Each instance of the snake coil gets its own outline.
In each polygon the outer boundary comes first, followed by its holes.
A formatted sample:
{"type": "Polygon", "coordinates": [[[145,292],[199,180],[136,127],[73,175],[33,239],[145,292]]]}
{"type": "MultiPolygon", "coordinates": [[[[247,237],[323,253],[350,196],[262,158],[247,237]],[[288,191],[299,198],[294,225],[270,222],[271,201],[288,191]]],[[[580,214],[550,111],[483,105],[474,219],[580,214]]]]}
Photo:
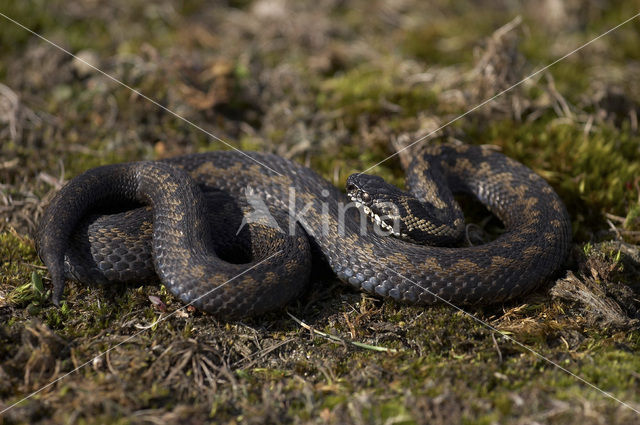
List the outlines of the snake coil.
{"type": "Polygon", "coordinates": [[[443,299],[457,305],[501,302],[524,294],[557,271],[567,256],[571,234],[570,220],[562,201],[543,179],[527,167],[491,149],[470,145],[444,144],[425,147],[406,170],[410,194],[391,187],[377,178],[355,175],[349,178],[348,197],[313,171],[276,155],[252,152],[215,152],[191,155],[158,161],[110,165],[92,169],[71,180],[55,197],[46,210],[36,233],[37,251],[50,272],[54,287],[54,303],[60,301],[66,277],[86,282],[125,282],[158,279],[179,299],[225,319],[259,314],[280,307],[299,295],[309,277],[312,252],[319,252],[341,280],[362,290],[407,303],[427,305],[443,299]],[[462,214],[452,197],[454,192],[466,192],[476,197],[503,222],[506,231],[493,241],[479,246],[465,247],[418,245],[424,237],[451,245],[463,227],[462,214]],[[382,235],[377,230],[392,227],[384,218],[380,200],[394,201],[397,215],[385,214],[400,223],[399,238],[382,235]],[[254,219],[257,205],[271,221],[254,219]],[[347,208],[355,202],[360,208],[347,208]]]}

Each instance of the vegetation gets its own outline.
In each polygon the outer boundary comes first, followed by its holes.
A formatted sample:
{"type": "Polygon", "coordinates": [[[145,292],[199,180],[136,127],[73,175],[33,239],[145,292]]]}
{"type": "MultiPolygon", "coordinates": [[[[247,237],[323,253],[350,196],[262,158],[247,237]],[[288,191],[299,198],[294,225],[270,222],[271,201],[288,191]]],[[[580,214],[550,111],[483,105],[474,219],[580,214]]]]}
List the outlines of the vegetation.
{"type": "MultiPolygon", "coordinates": [[[[0,411],[58,378],[62,379],[0,416],[0,423],[236,423],[623,424],[639,422],[635,412],[604,394],[602,390],[640,410],[640,332],[638,328],[640,280],[640,142],[639,17],[437,132],[431,132],[638,12],[631,1],[549,1],[522,6],[512,2],[431,1],[367,2],[226,1],[216,5],[200,0],[146,2],[119,0],[105,4],[88,1],[7,0],[0,11],[80,57],[75,59],[0,16],[0,279],[0,411]],[[457,140],[474,144],[491,144],[537,171],[553,185],[568,206],[573,222],[573,254],[557,280],[513,303],[467,310],[499,332],[450,307],[412,308],[351,291],[328,273],[319,273],[307,294],[284,311],[238,323],[225,323],[191,309],[175,312],[181,304],[160,286],[87,287],[69,283],[62,308],[54,308],[48,299],[49,281],[31,236],[47,202],[64,181],[93,166],[229,147],[83,63],[83,59],[233,146],[279,153],[305,163],[342,188],[349,174],[369,168],[412,141],[457,140]],[[557,366],[504,338],[501,332],[541,354],[557,366]],[[599,388],[595,389],[557,367],[562,367],[599,388]]],[[[402,186],[401,163],[395,156],[372,171],[402,186]]],[[[472,212],[471,221],[487,223],[487,212],[472,212]]]]}

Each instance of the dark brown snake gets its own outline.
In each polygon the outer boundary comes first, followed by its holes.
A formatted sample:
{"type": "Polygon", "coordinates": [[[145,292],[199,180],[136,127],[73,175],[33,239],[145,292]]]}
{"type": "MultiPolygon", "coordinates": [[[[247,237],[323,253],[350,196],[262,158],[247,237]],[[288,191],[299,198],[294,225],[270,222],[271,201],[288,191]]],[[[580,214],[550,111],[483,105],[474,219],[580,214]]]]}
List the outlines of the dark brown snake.
{"type": "Polygon", "coordinates": [[[308,168],[275,155],[252,152],[210,152],[157,161],[110,165],[92,169],[71,180],[53,199],[40,222],[36,237],[39,255],[48,268],[54,285],[54,303],[60,303],[66,277],[86,282],[142,281],[157,278],[179,299],[224,319],[260,314],[280,307],[299,295],[309,278],[312,254],[323,257],[341,281],[368,292],[408,303],[426,305],[445,300],[456,305],[498,303],[524,294],[556,272],[568,254],[571,235],[571,222],[562,201],[544,180],[527,167],[487,147],[447,144],[425,147],[406,170],[409,194],[385,183],[379,178],[362,174],[349,177],[346,195],[308,168]],[[471,193],[502,221],[506,230],[496,239],[480,246],[452,247],[464,229],[462,214],[451,192],[471,193]],[[258,218],[256,206],[262,205],[267,222],[258,218]],[[446,243],[444,247],[417,244],[413,241],[446,243]],[[391,229],[401,238],[381,234],[391,229]],[[348,208],[353,200],[360,208],[348,208]]]}

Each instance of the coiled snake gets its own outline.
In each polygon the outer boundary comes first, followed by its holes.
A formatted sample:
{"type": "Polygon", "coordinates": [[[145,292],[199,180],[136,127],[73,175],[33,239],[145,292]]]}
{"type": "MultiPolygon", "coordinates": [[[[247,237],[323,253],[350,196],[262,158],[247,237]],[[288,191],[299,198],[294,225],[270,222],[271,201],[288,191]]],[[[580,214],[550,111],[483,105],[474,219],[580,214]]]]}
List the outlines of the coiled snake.
{"type": "Polygon", "coordinates": [[[524,294],[557,271],[568,253],[571,231],[570,220],[561,199],[543,179],[527,167],[489,148],[465,145],[445,144],[428,146],[415,156],[407,171],[408,192],[403,192],[376,177],[359,174],[349,176],[346,195],[308,168],[274,155],[252,152],[225,151],[190,155],[159,161],[110,165],[92,169],[71,180],[53,199],[40,222],[36,236],[38,253],[50,272],[54,288],[54,303],[60,302],[66,276],[85,282],[143,281],[157,278],[182,301],[226,319],[254,315],[278,308],[299,295],[309,277],[312,254],[323,256],[340,280],[365,291],[404,302],[425,305],[444,300],[457,305],[500,302],[524,294]],[[451,192],[468,192],[476,197],[505,224],[505,232],[489,243],[468,247],[451,247],[465,229],[462,214],[451,192]],[[414,243],[443,243],[448,246],[423,245],[414,243]]]}

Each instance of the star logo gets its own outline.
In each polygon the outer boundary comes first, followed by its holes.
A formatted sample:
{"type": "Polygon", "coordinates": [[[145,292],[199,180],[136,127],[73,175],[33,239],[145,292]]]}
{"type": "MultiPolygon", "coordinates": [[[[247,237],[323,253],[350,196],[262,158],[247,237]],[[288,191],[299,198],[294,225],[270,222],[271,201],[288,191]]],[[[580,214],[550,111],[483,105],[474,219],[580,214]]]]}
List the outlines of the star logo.
{"type": "Polygon", "coordinates": [[[242,221],[236,233],[238,235],[245,225],[251,223],[255,223],[264,225],[273,228],[282,233],[282,231],[274,217],[271,215],[269,210],[263,199],[256,192],[252,187],[248,186],[245,189],[245,197],[252,210],[244,216],[242,221]]]}

